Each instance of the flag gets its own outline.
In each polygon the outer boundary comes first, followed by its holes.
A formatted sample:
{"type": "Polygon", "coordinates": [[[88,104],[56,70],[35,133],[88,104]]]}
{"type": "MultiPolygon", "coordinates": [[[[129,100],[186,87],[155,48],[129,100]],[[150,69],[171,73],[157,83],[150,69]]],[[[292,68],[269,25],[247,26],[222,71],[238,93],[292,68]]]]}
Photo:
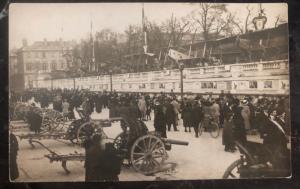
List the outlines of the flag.
{"type": "Polygon", "coordinates": [[[180,60],[184,59],[188,59],[191,58],[187,55],[177,51],[173,49],[170,49],[168,53],[168,56],[177,61],[180,60]]]}

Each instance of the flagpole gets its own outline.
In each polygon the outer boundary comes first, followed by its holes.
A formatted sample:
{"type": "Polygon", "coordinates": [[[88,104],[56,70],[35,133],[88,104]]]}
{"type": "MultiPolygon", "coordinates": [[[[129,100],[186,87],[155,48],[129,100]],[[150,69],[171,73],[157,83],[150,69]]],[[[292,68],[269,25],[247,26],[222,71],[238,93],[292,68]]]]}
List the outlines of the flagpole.
{"type": "Polygon", "coordinates": [[[142,3],[142,26],[144,37],[144,46],[145,62],[146,66],[147,64],[147,58],[148,60],[147,53],[147,35],[145,21],[144,5],[144,3],[142,3]]]}

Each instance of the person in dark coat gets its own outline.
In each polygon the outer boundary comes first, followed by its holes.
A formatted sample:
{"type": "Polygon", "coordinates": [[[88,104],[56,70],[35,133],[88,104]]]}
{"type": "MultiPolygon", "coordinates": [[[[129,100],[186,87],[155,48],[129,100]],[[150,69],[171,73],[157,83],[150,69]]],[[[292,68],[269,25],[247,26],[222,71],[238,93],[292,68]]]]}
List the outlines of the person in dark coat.
{"type": "Polygon", "coordinates": [[[192,108],[192,125],[194,128],[195,133],[195,137],[198,138],[199,136],[199,125],[203,119],[203,113],[202,108],[198,102],[199,101],[195,100],[192,108]]]}
{"type": "Polygon", "coordinates": [[[93,138],[89,138],[84,142],[85,152],[85,181],[101,181],[102,174],[101,173],[100,161],[101,154],[103,150],[101,146],[101,136],[99,135],[94,135],[93,138]]]}
{"type": "Polygon", "coordinates": [[[41,108],[47,108],[49,105],[49,98],[47,94],[41,94],[40,105],[41,103],[41,108]]]}
{"type": "Polygon", "coordinates": [[[224,117],[222,139],[222,143],[225,147],[225,149],[223,149],[227,152],[233,152],[236,150],[234,142],[233,131],[232,111],[229,103],[227,102],[226,102],[223,107],[224,114],[223,112],[224,117]]]}
{"type": "Polygon", "coordinates": [[[155,131],[161,134],[161,137],[166,138],[167,138],[166,129],[166,117],[163,111],[163,108],[161,104],[156,104],[155,110],[154,121],[154,125],[155,131]]]}
{"type": "Polygon", "coordinates": [[[17,162],[17,156],[19,148],[18,143],[16,136],[12,133],[10,133],[10,141],[9,145],[10,145],[9,151],[10,155],[9,153],[10,163],[9,161],[10,170],[9,168],[10,174],[10,180],[14,180],[18,178],[19,176],[19,174],[17,162]]]}
{"type": "Polygon", "coordinates": [[[85,117],[89,117],[92,113],[93,112],[92,108],[91,103],[88,97],[86,97],[82,104],[82,106],[85,117]]]}
{"type": "Polygon", "coordinates": [[[270,160],[274,168],[287,168],[289,165],[289,157],[288,159],[289,153],[287,147],[288,140],[288,136],[284,127],[276,120],[277,112],[274,108],[269,115],[269,119],[267,123],[262,131],[263,144],[269,149],[271,153],[269,157],[270,160]]]}
{"type": "Polygon", "coordinates": [[[53,102],[53,109],[57,111],[62,112],[62,96],[59,94],[55,96],[53,102]]]}
{"type": "Polygon", "coordinates": [[[233,111],[233,127],[234,125],[233,133],[234,139],[242,144],[246,142],[246,131],[245,127],[244,120],[241,113],[242,109],[243,108],[239,106],[239,101],[237,98],[234,103],[234,105],[232,109],[233,111]]]}
{"type": "Polygon", "coordinates": [[[34,104],[33,103],[33,107],[31,107],[31,108],[27,115],[27,121],[29,125],[30,130],[35,132],[36,134],[40,132],[41,127],[42,123],[42,116],[37,112],[36,112],[34,104]]]}
{"type": "Polygon", "coordinates": [[[192,123],[191,119],[192,121],[192,106],[190,102],[187,102],[183,104],[182,113],[181,118],[182,116],[183,121],[184,129],[185,127],[185,132],[187,132],[187,127],[190,133],[191,131],[192,123]]]}
{"type": "Polygon", "coordinates": [[[96,111],[97,113],[101,113],[102,111],[103,101],[102,100],[102,96],[100,93],[96,95],[95,99],[96,111]]]}
{"type": "Polygon", "coordinates": [[[120,155],[114,146],[114,144],[112,143],[108,143],[105,145],[105,149],[101,156],[99,160],[101,162],[100,164],[102,175],[101,173],[102,177],[101,180],[106,181],[119,181],[119,179],[118,175],[119,175],[121,171],[122,159],[120,155]]]}
{"type": "Polygon", "coordinates": [[[168,100],[166,104],[166,113],[165,115],[166,119],[166,123],[168,127],[168,131],[172,130],[171,129],[172,124],[173,126],[174,131],[179,131],[177,130],[176,121],[176,114],[174,108],[174,106],[172,105],[170,100],[168,100]]]}

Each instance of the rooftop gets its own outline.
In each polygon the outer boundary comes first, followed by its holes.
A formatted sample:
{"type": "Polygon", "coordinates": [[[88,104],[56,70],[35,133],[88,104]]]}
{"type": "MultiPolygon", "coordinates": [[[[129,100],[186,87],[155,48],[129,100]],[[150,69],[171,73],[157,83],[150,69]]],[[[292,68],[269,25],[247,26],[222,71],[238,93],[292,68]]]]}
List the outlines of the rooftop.
{"type": "Polygon", "coordinates": [[[23,44],[22,50],[24,51],[33,50],[59,50],[63,49],[65,50],[69,50],[73,49],[73,48],[76,44],[76,42],[74,41],[64,41],[60,40],[54,41],[49,41],[46,40],[42,41],[37,41],[30,45],[23,44]]]}

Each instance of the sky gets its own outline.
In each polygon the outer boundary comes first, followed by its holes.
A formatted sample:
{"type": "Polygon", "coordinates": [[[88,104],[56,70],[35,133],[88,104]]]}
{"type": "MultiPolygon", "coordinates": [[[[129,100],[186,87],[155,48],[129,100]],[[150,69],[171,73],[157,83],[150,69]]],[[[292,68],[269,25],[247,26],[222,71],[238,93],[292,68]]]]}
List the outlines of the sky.
{"type": "MultiPolygon", "coordinates": [[[[74,40],[78,42],[89,35],[91,26],[91,20],[93,23],[93,31],[99,31],[103,29],[108,28],[116,32],[123,33],[130,24],[141,24],[142,20],[142,3],[74,3],[70,4],[62,3],[57,4],[53,3],[44,4],[42,3],[20,3],[16,4],[12,3],[9,8],[9,49],[22,47],[22,39],[27,39],[29,45],[36,41],[41,41],[46,38],[48,41],[61,39],[66,40],[74,40]]],[[[160,23],[171,17],[172,13],[178,18],[182,17],[197,9],[199,5],[196,3],[144,3],[145,15],[149,21],[154,21],[160,23]]],[[[287,14],[288,8],[286,3],[267,3],[269,4],[261,4],[268,18],[266,28],[273,27],[277,15],[280,15],[283,19],[287,20],[287,14]]],[[[245,20],[246,14],[246,8],[247,4],[239,3],[228,4],[227,8],[241,20],[245,20]]],[[[254,14],[258,14],[259,4],[250,4],[254,11],[254,14]]]]}

